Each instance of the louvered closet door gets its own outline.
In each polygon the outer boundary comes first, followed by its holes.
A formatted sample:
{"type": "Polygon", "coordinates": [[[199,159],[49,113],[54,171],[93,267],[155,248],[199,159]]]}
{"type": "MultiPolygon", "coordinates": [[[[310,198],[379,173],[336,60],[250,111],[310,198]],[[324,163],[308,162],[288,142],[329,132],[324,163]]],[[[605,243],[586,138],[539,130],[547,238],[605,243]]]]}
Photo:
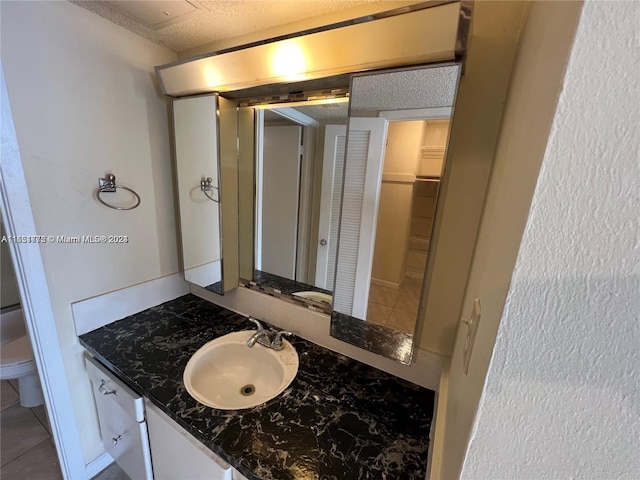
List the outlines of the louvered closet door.
{"type": "Polygon", "coordinates": [[[387,120],[379,118],[357,118],[350,118],[345,166],[340,234],[337,257],[337,272],[334,293],[334,310],[361,319],[365,319],[369,292],[369,280],[371,276],[378,209],[379,193],[381,183],[387,127],[387,120]]]}

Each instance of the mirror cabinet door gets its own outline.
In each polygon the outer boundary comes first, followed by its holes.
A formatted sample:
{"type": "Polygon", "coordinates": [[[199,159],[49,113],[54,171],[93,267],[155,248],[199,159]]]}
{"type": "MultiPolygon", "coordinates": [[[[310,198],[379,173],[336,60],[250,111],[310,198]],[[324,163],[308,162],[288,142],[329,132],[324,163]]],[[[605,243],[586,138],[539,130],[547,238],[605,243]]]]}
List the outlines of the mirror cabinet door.
{"type": "MultiPolygon", "coordinates": [[[[234,270],[237,271],[237,252],[230,266],[223,262],[229,258],[233,259],[233,251],[237,251],[237,236],[233,235],[228,239],[222,237],[223,214],[226,208],[235,209],[237,204],[235,185],[236,180],[235,141],[224,141],[221,134],[227,133],[227,138],[236,136],[235,104],[213,94],[194,97],[187,97],[174,100],[173,107],[177,181],[183,266],[186,280],[220,295],[237,285],[237,277],[234,285],[234,270]],[[232,246],[225,248],[225,257],[223,257],[223,244],[232,246]],[[223,203],[223,182],[225,186],[223,203]]],[[[224,220],[231,222],[236,215],[225,215],[224,220]]],[[[233,225],[226,230],[233,231],[233,225]]]]}
{"type": "Polygon", "coordinates": [[[460,72],[458,63],[354,75],[351,82],[349,119],[331,332],[332,336],[404,363],[410,363],[413,350],[413,337],[419,318],[420,303],[433,240],[432,235],[439,193],[439,183],[444,171],[444,162],[451,114],[455,100],[460,72]]]}
{"type": "Polygon", "coordinates": [[[202,96],[174,99],[173,105],[176,165],[183,266],[186,280],[205,288],[222,293],[222,278],[220,224],[219,163],[217,95],[202,96]]]}

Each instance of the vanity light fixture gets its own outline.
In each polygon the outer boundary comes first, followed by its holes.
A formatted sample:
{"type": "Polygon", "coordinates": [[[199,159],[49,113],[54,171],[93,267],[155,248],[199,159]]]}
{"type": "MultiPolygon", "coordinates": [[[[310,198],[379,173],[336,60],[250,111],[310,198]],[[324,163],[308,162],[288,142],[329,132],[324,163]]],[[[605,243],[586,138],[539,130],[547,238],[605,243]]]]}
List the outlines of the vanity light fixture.
{"type": "Polygon", "coordinates": [[[434,0],[337,24],[233,48],[156,67],[156,71],[163,93],[175,97],[211,92],[225,93],[265,85],[297,81],[306,81],[368,70],[453,60],[463,54],[467,31],[464,1],[434,0]]]}

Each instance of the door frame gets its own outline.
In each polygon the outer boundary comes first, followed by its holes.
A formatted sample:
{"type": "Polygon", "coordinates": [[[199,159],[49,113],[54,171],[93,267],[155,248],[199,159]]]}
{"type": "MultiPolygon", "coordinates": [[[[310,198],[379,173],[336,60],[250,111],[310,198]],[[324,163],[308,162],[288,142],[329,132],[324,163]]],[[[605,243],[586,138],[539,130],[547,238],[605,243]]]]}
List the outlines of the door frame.
{"type": "MultiPolygon", "coordinates": [[[[67,378],[46,276],[39,243],[16,243],[8,243],[19,289],[25,323],[38,370],[51,429],[51,433],[57,453],[63,477],[68,480],[83,479],[100,471],[90,472],[85,463],[67,378]]],[[[1,210],[7,236],[32,236],[38,239],[27,187],[2,66],[0,62],[0,102],[2,122],[0,176],[1,210]]]]}

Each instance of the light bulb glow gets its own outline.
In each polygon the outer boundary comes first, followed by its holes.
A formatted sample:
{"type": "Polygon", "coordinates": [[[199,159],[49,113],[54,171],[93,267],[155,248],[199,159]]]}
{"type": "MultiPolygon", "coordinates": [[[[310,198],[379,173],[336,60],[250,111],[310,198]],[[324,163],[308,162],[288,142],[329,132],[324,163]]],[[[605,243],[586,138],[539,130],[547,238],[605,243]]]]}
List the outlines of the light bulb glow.
{"type": "Polygon", "coordinates": [[[307,64],[304,52],[300,45],[296,44],[295,41],[286,41],[277,47],[271,59],[271,68],[273,76],[278,77],[286,81],[295,81],[304,79],[307,67],[307,64]]]}
{"type": "Polygon", "coordinates": [[[205,77],[205,82],[208,87],[214,88],[219,86],[224,83],[222,78],[217,69],[216,69],[211,66],[206,66],[203,71],[204,79],[205,77]]]}

